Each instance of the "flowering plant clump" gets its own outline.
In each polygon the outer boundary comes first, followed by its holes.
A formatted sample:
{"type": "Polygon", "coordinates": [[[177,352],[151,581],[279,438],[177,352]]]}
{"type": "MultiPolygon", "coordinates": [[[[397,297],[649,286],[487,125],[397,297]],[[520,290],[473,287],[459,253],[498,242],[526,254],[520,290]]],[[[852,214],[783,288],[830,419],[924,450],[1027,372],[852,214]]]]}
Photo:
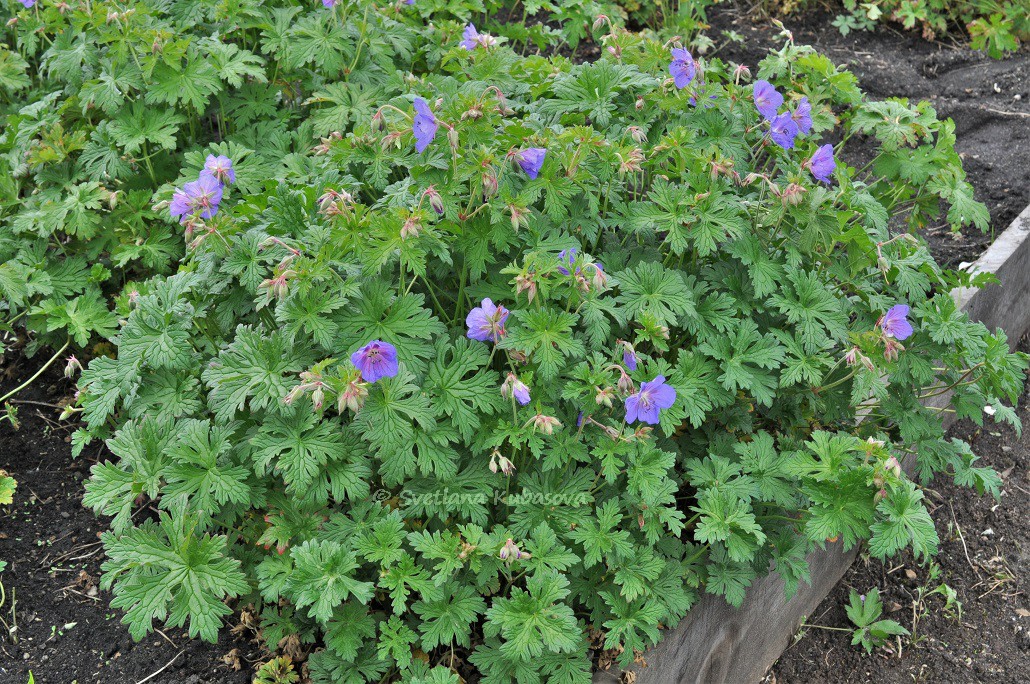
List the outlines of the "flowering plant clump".
{"type": "MultiPolygon", "coordinates": [[[[455,20],[449,33],[427,23],[417,60],[398,47],[395,71],[387,70],[392,23],[362,34],[382,82],[355,91],[326,81],[318,98],[348,98],[347,106],[309,111],[290,141],[313,140],[306,154],[253,133],[254,149],[273,146],[283,158],[245,172],[247,156],[234,146],[187,155],[189,172],[159,189],[153,218],[187,245],[176,273],[136,282],[114,338],[118,354],[94,358],[81,375],[76,448],[104,439],[113,458],[94,467],[84,503],[111,518],[104,578],[136,639],[163,621],[212,640],[234,606],[248,606],[269,649],[288,642],[316,682],[481,678],[588,682],[594,655],[604,650],[626,664],[684,616],[704,591],[739,605],[756,577],[777,571],[791,594],[808,578],[807,553],[834,540],[885,557],[910,546],[920,558],[934,552],[938,540],[919,485],[939,473],[997,495],[1000,479],[960,441],[945,439],[939,411],[1012,422],[1027,358],[957,310],[948,290],[988,279],[941,269],[911,232],[945,208],[952,224],[986,226],[986,212],[964,180],[950,122],[939,122],[928,104],[865,100],[852,75],[791,42],[750,71],[607,26],[601,59],[587,64],[520,54],[455,20]],[[873,159],[861,172],[847,164],[856,141],[873,159]],[[953,389],[947,410],[922,404],[953,389]]],[[[289,26],[322,27],[326,11],[357,17],[360,2],[285,11],[268,40],[290,55],[289,26]]],[[[344,78],[347,62],[314,43],[294,63],[328,62],[327,79],[344,78]]]]}

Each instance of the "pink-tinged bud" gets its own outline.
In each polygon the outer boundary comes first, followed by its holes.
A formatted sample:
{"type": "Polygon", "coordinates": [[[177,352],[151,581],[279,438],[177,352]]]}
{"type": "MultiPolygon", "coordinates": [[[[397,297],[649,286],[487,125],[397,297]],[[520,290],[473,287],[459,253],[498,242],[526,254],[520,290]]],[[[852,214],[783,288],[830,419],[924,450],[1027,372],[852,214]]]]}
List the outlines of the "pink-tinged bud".
{"type": "Polygon", "coordinates": [[[532,302],[537,293],[537,285],[534,279],[534,273],[528,273],[515,276],[516,294],[527,293],[528,302],[532,302]]]}
{"type": "Polygon", "coordinates": [[[338,410],[341,414],[347,409],[356,412],[361,409],[368,395],[368,391],[365,384],[357,381],[351,381],[348,385],[345,391],[340,394],[338,398],[338,410]]]}
{"type": "Polygon", "coordinates": [[[118,20],[119,16],[117,12],[111,11],[106,16],[106,23],[110,24],[115,21],[118,20]]]}
{"type": "Polygon", "coordinates": [[[592,24],[592,29],[596,31],[609,22],[609,18],[604,14],[599,14],[592,24]]]}
{"type": "Polygon", "coordinates": [[[495,474],[499,472],[499,468],[497,460],[500,455],[497,449],[492,452],[488,467],[490,471],[495,474]]]}
{"type": "Polygon", "coordinates": [[[521,560],[529,558],[531,554],[521,551],[511,538],[508,538],[498,554],[499,558],[509,564],[516,560],[521,560]]]}
{"type": "Polygon", "coordinates": [[[16,25],[18,22],[18,17],[13,17],[6,22],[6,26],[9,27],[16,25]]]}
{"type": "Polygon", "coordinates": [[[523,208],[512,205],[508,205],[508,209],[510,213],[512,226],[514,231],[518,232],[520,227],[528,227],[528,217],[529,213],[528,209],[523,208]]]}
{"type": "Polygon", "coordinates": [[[533,424],[533,427],[548,435],[552,435],[556,427],[561,427],[561,423],[557,418],[540,414],[538,414],[530,419],[529,423],[533,424]]]}
{"type": "Polygon", "coordinates": [[[595,291],[603,292],[607,287],[608,278],[602,269],[599,264],[592,264],[593,270],[593,274],[591,278],[591,284],[595,291]]]}
{"type": "Polygon", "coordinates": [[[452,126],[448,126],[447,135],[448,141],[453,152],[457,152],[459,148],[459,136],[457,130],[452,126]]]}
{"type": "Polygon", "coordinates": [[[635,104],[635,109],[638,111],[642,111],[645,106],[645,101],[642,95],[638,97],[635,104]]]}
{"type": "Polygon", "coordinates": [[[641,165],[644,160],[643,152],[638,148],[634,148],[624,157],[621,152],[616,154],[620,161],[618,169],[621,176],[629,173],[639,172],[643,169],[641,165]]]}
{"type": "Polygon", "coordinates": [[[800,204],[803,199],[803,195],[806,191],[805,188],[800,185],[795,183],[790,183],[783,191],[781,195],[781,199],[784,204],[794,206],[800,204]]]}
{"type": "Polygon", "coordinates": [[[461,114],[461,120],[471,119],[472,120],[477,120],[483,116],[483,112],[478,105],[474,105],[461,114]]]}
{"type": "Polygon", "coordinates": [[[305,386],[302,384],[293,388],[283,399],[283,403],[288,406],[292,406],[298,398],[302,395],[305,390],[305,386]]]}
{"type": "Polygon", "coordinates": [[[898,357],[898,352],[905,349],[903,345],[895,339],[890,337],[885,336],[884,339],[885,346],[884,347],[884,358],[889,361],[896,361],[898,357]]]}
{"type": "Polygon", "coordinates": [[[270,295],[275,298],[280,299],[284,298],[288,293],[290,279],[296,276],[296,272],[291,269],[287,269],[272,278],[264,280],[259,286],[259,288],[268,290],[270,295]]]}
{"type": "Polygon", "coordinates": [[[313,408],[317,411],[321,411],[324,405],[325,393],[320,382],[319,385],[312,393],[312,402],[313,408]]]}
{"type": "Polygon", "coordinates": [[[621,47],[617,45],[611,45],[606,49],[616,60],[621,60],[622,54],[621,47]]]}
{"type": "Polygon", "coordinates": [[[744,64],[739,64],[735,69],[733,73],[734,81],[738,86],[742,79],[750,79],[751,75],[750,69],[744,64]]]}
{"type": "Polygon", "coordinates": [[[421,226],[421,220],[419,216],[413,214],[407,217],[400,231],[400,236],[403,241],[419,235],[421,226]]]}
{"type": "Polygon", "coordinates": [[[620,377],[617,383],[617,387],[620,393],[627,395],[635,393],[636,389],[632,380],[624,369],[620,368],[620,377]]]}
{"type": "Polygon", "coordinates": [[[896,477],[901,477],[902,472],[902,468],[900,463],[893,455],[886,460],[884,465],[886,469],[896,477]]]}
{"type": "Polygon", "coordinates": [[[389,133],[382,138],[381,145],[382,149],[385,150],[392,146],[399,148],[401,140],[404,134],[405,133],[397,131],[389,133]]]}
{"type": "Polygon", "coordinates": [[[64,372],[65,378],[71,379],[75,374],[80,372],[83,370],[81,364],[75,356],[72,355],[68,357],[64,372]]]}
{"type": "Polygon", "coordinates": [[[643,131],[639,126],[629,126],[626,131],[630,133],[631,138],[637,143],[643,143],[646,139],[646,135],[643,131]]]}
{"type": "Polygon", "coordinates": [[[371,130],[375,132],[383,132],[386,128],[386,124],[381,110],[378,110],[373,116],[371,120],[371,130]]]}
{"type": "Polygon", "coordinates": [[[432,209],[439,215],[444,215],[444,207],[441,196],[434,186],[430,185],[425,191],[424,195],[428,200],[432,209]]]}
{"type": "Polygon", "coordinates": [[[658,327],[658,332],[661,337],[666,340],[670,340],[670,331],[668,327],[663,325],[658,327]]]}
{"type": "Polygon", "coordinates": [[[482,175],[482,185],[484,198],[487,199],[496,195],[498,191],[499,184],[497,176],[492,172],[484,172],[482,175]]]}
{"type": "Polygon", "coordinates": [[[858,347],[853,347],[847,351],[844,357],[845,364],[849,367],[855,366],[858,361],[860,354],[858,347]]]}
{"type": "Polygon", "coordinates": [[[868,437],[866,441],[869,451],[881,449],[885,446],[885,442],[882,440],[878,440],[872,437],[868,437]]]}
{"type": "Polygon", "coordinates": [[[530,401],[530,394],[529,387],[523,382],[513,373],[508,373],[504,382],[501,387],[500,392],[503,398],[508,399],[514,398],[521,405],[526,406],[530,401]]]}
{"type": "Polygon", "coordinates": [[[887,496],[887,492],[884,488],[880,488],[874,496],[874,502],[878,503],[887,496]]]}
{"type": "Polygon", "coordinates": [[[595,402],[599,405],[603,405],[609,408],[613,408],[614,389],[610,387],[604,388],[596,388],[597,390],[595,397],[595,402]]]}

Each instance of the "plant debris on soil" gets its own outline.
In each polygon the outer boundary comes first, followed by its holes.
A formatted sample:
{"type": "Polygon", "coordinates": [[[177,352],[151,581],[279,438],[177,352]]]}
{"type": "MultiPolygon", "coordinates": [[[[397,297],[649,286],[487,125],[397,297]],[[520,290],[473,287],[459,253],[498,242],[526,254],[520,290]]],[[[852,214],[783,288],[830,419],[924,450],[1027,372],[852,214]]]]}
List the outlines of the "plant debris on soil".
{"type": "MultiPolygon", "coordinates": [[[[971,227],[955,237],[944,220],[922,231],[940,265],[953,268],[976,259],[1030,202],[1030,47],[1024,46],[1019,52],[997,61],[964,46],[928,42],[913,34],[904,34],[885,26],[874,32],[856,32],[844,37],[831,23],[838,11],[811,11],[782,21],[797,43],[810,45],[857,75],[861,88],[872,98],[904,97],[914,101],[928,99],[941,119],[952,117],[956,125],[957,147],[977,199],[987,206],[991,215],[991,230],[983,234],[971,227]]],[[[731,5],[718,5],[710,10],[708,35],[720,46],[716,56],[748,65],[754,70],[770,49],[780,49],[785,39],[771,22],[757,20],[731,5]],[[728,41],[724,33],[732,30],[743,37],[743,42],[728,41]]]]}
{"type": "MultiPolygon", "coordinates": [[[[798,636],[767,675],[765,683],[926,683],[990,682],[1000,684],[1023,684],[1030,679],[1030,596],[1026,593],[1030,574],[1030,428],[1020,436],[1009,426],[998,426],[988,421],[983,429],[966,420],[953,426],[949,435],[970,442],[982,465],[991,466],[1004,477],[1000,502],[939,477],[929,488],[927,500],[940,538],[939,553],[933,560],[942,570],[936,579],[908,553],[884,563],[862,554],[836,587],[812,614],[798,636]],[[851,588],[864,595],[878,587],[885,608],[883,618],[896,620],[913,634],[868,654],[851,644],[851,626],[845,610],[851,588]],[[947,610],[943,593],[929,594],[943,583],[955,591],[962,611],[947,610]]],[[[1030,427],[1030,392],[1024,392],[1018,413],[1025,426],[1030,427]]],[[[1030,340],[1023,339],[1020,350],[1030,351],[1030,340]]]]}
{"type": "MultiPolygon", "coordinates": [[[[1030,606],[1023,586],[1030,572],[1030,434],[1019,439],[1012,430],[959,424],[952,435],[971,440],[976,453],[1005,476],[1004,495],[1000,503],[979,496],[973,491],[937,482],[930,497],[941,539],[940,578],[929,583],[927,570],[906,555],[886,565],[864,558],[855,564],[766,678],[770,682],[954,682],[961,681],[1026,682],[1030,671],[1030,606]],[[888,616],[912,630],[915,637],[868,656],[850,644],[850,633],[818,627],[849,628],[844,608],[851,587],[862,593],[879,586],[888,616]],[[964,609],[960,620],[947,615],[941,594],[925,595],[942,582],[955,589],[964,609]]],[[[0,683],[25,684],[30,670],[39,684],[110,683],[240,684],[251,681],[255,664],[265,656],[256,645],[223,629],[217,645],[189,639],[182,629],[163,629],[135,644],[121,621],[122,613],[110,607],[111,594],[98,588],[103,556],[98,537],[105,524],[81,505],[84,483],[92,464],[109,457],[101,445],[92,445],[78,460],[70,457],[70,424],[57,422],[59,403],[73,393],[73,386],[52,369],[16,398],[20,429],[0,421],[0,466],[19,482],[13,505],[0,507],[0,558],[9,563],[0,578],[7,595],[0,617],[15,629],[16,643],[0,632],[0,683]]],[[[1030,50],[996,61],[964,48],[932,43],[888,29],[842,36],[830,23],[833,13],[816,12],[784,21],[798,43],[810,44],[856,73],[864,90],[877,99],[894,96],[931,100],[940,116],[955,119],[959,151],[978,197],[990,209],[993,231],[983,235],[970,229],[956,239],[944,223],[924,230],[937,261],[949,267],[973,261],[1030,201],[1030,50]]],[[[726,42],[718,56],[755,67],[769,49],[781,47],[783,39],[771,23],[750,18],[734,7],[718,6],[711,11],[711,38],[722,44],[724,30],[742,34],[743,42],[726,42]]],[[[29,377],[41,362],[10,353],[0,368],[0,395],[29,377]]],[[[1023,407],[1019,415],[1030,425],[1030,411],[1023,407]]]]}
{"type": "MultiPolygon", "coordinates": [[[[122,611],[110,607],[111,594],[98,588],[104,556],[98,537],[107,524],[81,505],[85,482],[92,464],[111,457],[99,444],[86,449],[78,459],[72,459],[69,438],[75,425],[56,421],[60,413],[59,403],[74,393],[74,386],[53,368],[13,400],[20,427],[16,432],[8,421],[0,421],[0,466],[18,481],[13,505],[0,506],[0,558],[9,564],[0,575],[7,601],[0,607],[0,618],[16,630],[14,643],[0,624],[0,684],[26,684],[30,670],[37,684],[133,684],[161,670],[147,682],[158,684],[249,684],[259,649],[223,630],[216,645],[189,638],[182,629],[162,629],[135,643],[121,621],[122,611]]],[[[29,361],[12,349],[0,369],[0,396],[26,379],[41,365],[44,353],[29,361]]]]}

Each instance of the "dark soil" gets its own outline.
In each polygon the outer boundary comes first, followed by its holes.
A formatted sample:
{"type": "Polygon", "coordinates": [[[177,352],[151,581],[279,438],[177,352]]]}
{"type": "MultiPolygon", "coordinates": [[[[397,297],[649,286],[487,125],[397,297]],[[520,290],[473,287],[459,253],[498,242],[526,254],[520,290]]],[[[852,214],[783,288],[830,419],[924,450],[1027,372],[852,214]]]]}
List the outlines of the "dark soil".
{"type": "MultiPolygon", "coordinates": [[[[1000,503],[938,477],[927,496],[941,541],[937,562],[942,573],[935,579],[908,554],[883,563],[862,555],[809,619],[799,638],[773,667],[765,682],[793,683],[874,682],[878,684],[937,682],[984,682],[1011,684],[1030,682],[1030,597],[1027,593],[1030,576],[1030,429],[1018,436],[1013,429],[992,424],[982,429],[965,421],[952,428],[950,435],[969,442],[977,456],[1004,476],[1003,494],[1000,503]],[[821,627],[852,629],[845,610],[851,588],[864,595],[878,587],[885,607],[885,617],[899,622],[914,635],[868,655],[859,647],[851,645],[851,632],[828,630],[821,627]],[[926,595],[943,583],[955,590],[962,605],[961,616],[946,613],[942,595],[926,595]]],[[[1021,399],[1020,419],[1030,427],[1030,392],[1021,399]]],[[[1023,340],[1022,350],[1030,349],[1029,340],[1023,340]]]]}
{"type": "MultiPolygon", "coordinates": [[[[956,123],[957,148],[977,197],[989,207],[993,228],[985,235],[970,227],[957,240],[944,222],[930,227],[924,232],[939,263],[951,267],[974,261],[1030,202],[1030,47],[1002,60],[994,60],[965,47],[926,42],[914,34],[904,34],[885,27],[873,33],[853,33],[844,38],[831,24],[836,12],[815,11],[783,21],[797,44],[810,44],[857,75],[864,91],[874,98],[903,97],[913,100],[930,100],[940,118],[952,118],[956,123]]],[[[709,36],[720,46],[718,56],[755,68],[770,48],[781,48],[785,39],[771,23],[750,18],[730,5],[719,5],[711,10],[709,36]],[[725,44],[724,30],[742,34],[744,42],[725,44]]]]}
{"type": "MultiPolygon", "coordinates": [[[[97,588],[103,556],[97,534],[106,526],[81,504],[84,480],[100,455],[100,447],[89,448],[80,458],[72,460],[68,440],[73,429],[67,422],[57,423],[60,409],[53,408],[75,390],[53,367],[40,380],[16,397],[20,429],[14,431],[8,421],[0,421],[0,466],[19,482],[13,505],[0,506],[0,558],[9,564],[0,576],[6,595],[0,616],[8,625],[17,624],[17,644],[6,638],[6,630],[0,625],[0,684],[26,684],[30,670],[38,684],[102,683],[109,684],[134,684],[172,663],[149,681],[156,684],[237,684],[250,683],[253,673],[249,660],[257,658],[256,648],[223,630],[219,644],[212,645],[189,639],[181,629],[167,629],[134,643],[121,621],[121,611],[110,608],[111,594],[97,588]],[[221,659],[235,648],[242,670],[233,671],[221,659]]],[[[8,351],[8,359],[0,368],[0,396],[32,375],[43,355],[28,362],[16,352],[8,351]]]]}

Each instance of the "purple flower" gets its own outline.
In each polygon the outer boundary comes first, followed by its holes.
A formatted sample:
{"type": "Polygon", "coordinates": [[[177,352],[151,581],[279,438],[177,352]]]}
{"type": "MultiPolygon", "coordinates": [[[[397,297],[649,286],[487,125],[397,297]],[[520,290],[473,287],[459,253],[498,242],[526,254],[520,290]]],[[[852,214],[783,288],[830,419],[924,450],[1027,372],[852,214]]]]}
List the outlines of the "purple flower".
{"type": "Polygon", "coordinates": [[[470,22],[465,28],[463,34],[463,39],[460,44],[462,48],[468,51],[474,50],[479,44],[480,35],[474,25],[470,22]]]}
{"type": "Polygon", "coordinates": [[[545,159],[547,151],[545,148],[531,148],[520,151],[514,156],[517,163],[531,180],[537,178],[545,159]]]}
{"type": "Polygon", "coordinates": [[[211,173],[202,173],[197,181],[187,183],[180,189],[175,192],[169,206],[171,216],[180,218],[180,223],[184,223],[189,217],[199,214],[201,218],[208,219],[217,214],[219,204],[222,198],[223,186],[211,173]]]}
{"type": "Polygon", "coordinates": [[[806,96],[802,97],[799,102],[792,115],[792,119],[797,126],[801,134],[807,135],[812,129],[813,124],[811,116],[811,106],[806,96]]]}
{"type": "Polygon", "coordinates": [[[904,340],[911,336],[913,332],[913,327],[907,319],[910,309],[909,305],[899,304],[889,309],[885,315],[879,320],[879,325],[886,336],[899,340],[904,340]]]}
{"type": "Polygon", "coordinates": [[[650,424],[659,424],[659,411],[672,407],[676,399],[676,391],[670,386],[665,384],[665,377],[660,375],[651,381],[643,383],[638,392],[626,398],[625,402],[627,423],[632,423],[638,420],[650,424]]]}
{"type": "Polygon", "coordinates": [[[231,159],[224,155],[215,156],[213,155],[208,155],[202,173],[206,172],[211,174],[220,182],[224,184],[235,182],[235,173],[231,159]]]}
{"type": "Polygon", "coordinates": [[[392,344],[379,340],[374,340],[352,354],[350,358],[353,365],[360,371],[362,379],[367,382],[373,383],[382,378],[396,377],[398,370],[397,350],[392,344]]]}
{"type": "Polygon", "coordinates": [[[332,8],[336,6],[338,0],[322,0],[322,3],[325,8],[332,8]]]}
{"type": "Polygon", "coordinates": [[[765,119],[770,121],[777,117],[778,110],[784,100],[782,95],[768,81],[760,80],[753,85],[753,98],[756,107],[765,119]]]}
{"type": "Polygon", "coordinates": [[[671,50],[672,60],[669,66],[669,72],[673,76],[675,86],[679,89],[686,87],[694,78],[696,73],[696,69],[694,61],[688,50],[681,48],[674,48],[671,50]]]}
{"type": "Polygon", "coordinates": [[[772,120],[770,128],[770,135],[772,139],[776,144],[785,149],[792,149],[794,145],[794,140],[798,134],[799,130],[797,125],[789,113],[785,113],[778,115],[772,120]]]}
{"type": "Polygon", "coordinates": [[[523,406],[527,405],[530,401],[530,396],[529,387],[523,382],[513,373],[508,373],[505,381],[501,387],[501,394],[503,398],[513,397],[523,406]]]}
{"type": "Polygon", "coordinates": [[[466,321],[468,328],[467,337],[474,340],[484,341],[493,340],[496,344],[506,333],[504,325],[509,314],[508,310],[502,306],[494,304],[490,298],[483,298],[481,306],[471,310],[467,316],[466,321]]]}
{"type": "Polygon", "coordinates": [[[558,267],[558,271],[564,275],[570,275],[570,269],[561,264],[568,264],[569,267],[572,267],[576,261],[578,249],[574,247],[559,252],[558,257],[560,264],[558,267]]]}
{"type": "Polygon", "coordinates": [[[35,4],[35,0],[19,0],[20,3],[26,8],[32,8],[35,4]]]}
{"type": "Polygon", "coordinates": [[[628,370],[632,372],[637,370],[638,360],[634,348],[630,343],[626,342],[624,343],[623,358],[623,364],[628,370]]]}
{"type": "Polygon", "coordinates": [[[830,144],[825,144],[817,149],[807,164],[810,171],[815,179],[828,183],[832,182],[831,175],[834,171],[836,167],[833,146],[830,144]]]}
{"type": "Polygon", "coordinates": [[[416,97],[414,100],[414,108],[415,112],[412,129],[416,140],[416,151],[421,154],[434,139],[437,132],[438,126],[437,120],[431,111],[427,103],[424,99],[416,97]]]}

